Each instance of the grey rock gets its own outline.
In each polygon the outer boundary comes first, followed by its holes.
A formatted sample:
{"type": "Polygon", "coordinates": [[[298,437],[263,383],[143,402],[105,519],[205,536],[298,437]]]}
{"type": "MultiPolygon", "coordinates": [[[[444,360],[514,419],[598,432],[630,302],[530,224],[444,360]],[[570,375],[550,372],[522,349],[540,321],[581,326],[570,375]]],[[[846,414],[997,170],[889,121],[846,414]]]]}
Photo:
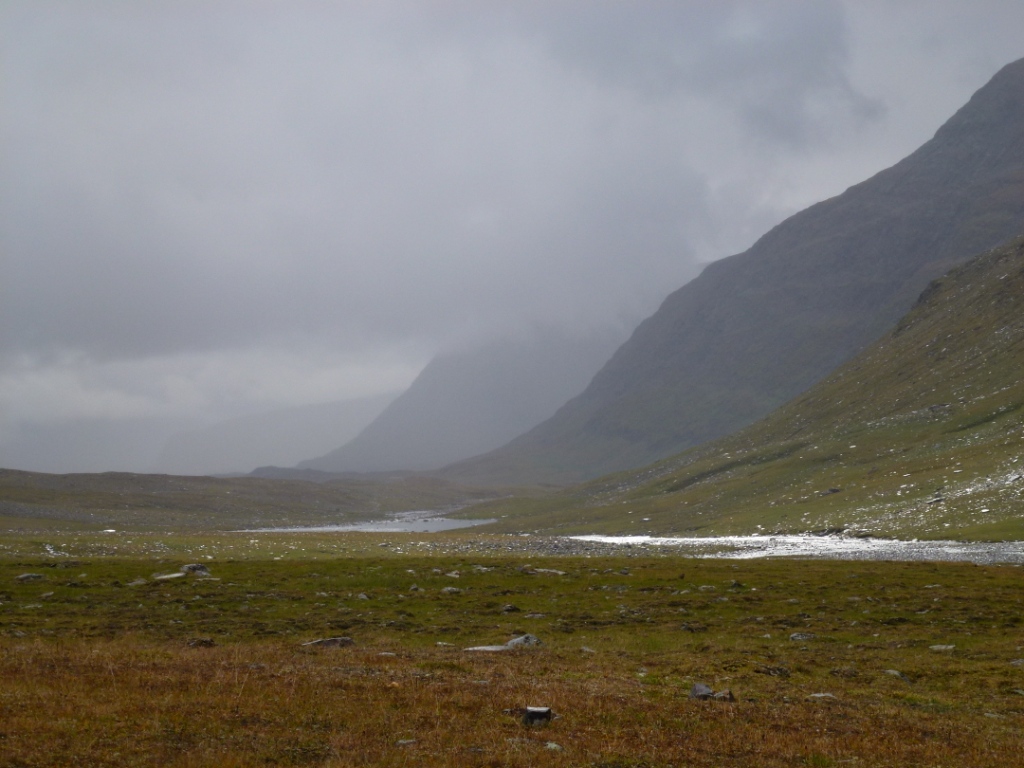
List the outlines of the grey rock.
{"type": "Polygon", "coordinates": [[[413,745],[417,743],[417,739],[401,739],[396,742],[396,746],[404,747],[413,745]]]}
{"type": "Polygon", "coordinates": [[[936,652],[949,652],[954,650],[956,646],[951,644],[947,645],[940,644],[936,645],[929,646],[929,650],[936,652]]]}
{"type": "Polygon", "coordinates": [[[811,701],[819,701],[836,700],[836,698],[833,694],[829,693],[814,693],[807,696],[807,699],[811,701]]]}
{"type": "Polygon", "coordinates": [[[516,606],[512,604],[508,604],[503,606],[501,610],[502,613],[507,613],[520,612],[521,609],[516,606]]]}
{"type": "Polygon", "coordinates": [[[713,696],[714,701],[735,702],[736,698],[730,689],[728,689],[718,692],[716,692],[713,696]]]}
{"type": "Polygon", "coordinates": [[[714,696],[714,691],[707,685],[703,683],[695,683],[692,687],[689,693],[689,698],[700,700],[711,700],[714,696]]]}
{"type": "Polygon", "coordinates": [[[210,572],[207,566],[203,564],[194,563],[192,564],[188,564],[181,566],[180,571],[184,574],[192,574],[196,575],[209,576],[210,572]]]}
{"type": "Polygon", "coordinates": [[[554,742],[548,742],[545,744],[545,748],[550,751],[559,752],[563,751],[564,749],[562,746],[554,742]]]}
{"type": "Polygon", "coordinates": [[[551,722],[553,715],[552,711],[550,707],[546,707],[526,706],[523,712],[522,721],[524,725],[530,726],[546,724],[551,722]]]}
{"type": "Polygon", "coordinates": [[[477,646],[466,648],[465,651],[478,652],[502,652],[515,649],[541,645],[543,643],[538,638],[528,633],[512,639],[503,645],[491,645],[477,646]]]}
{"type": "Polygon", "coordinates": [[[450,587],[444,587],[439,591],[443,594],[461,594],[462,592],[461,588],[454,587],[448,586],[450,587]]]}
{"type": "Polygon", "coordinates": [[[542,641],[532,634],[526,633],[510,640],[505,644],[509,648],[516,648],[542,645],[542,641]]]}
{"type": "Polygon", "coordinates": [[[154,581],[164,581],[176,579],[183,578],[187,575],[183,572],[175,572],[177,573],[163,574],[158,574],[153,576],[154,581]]]}
{"type": "Polygon", "coordinates": [[[905,674],[898,670],[892,669],[888,669],[884,671],[884,674],[891,676],[896,677],[906,682],[909,682],[909,678],[905,674]]]}
{"type": "Polygon", "coordinates": [[[28,582],[42,580],[43,576],[42,574],[30,573],[24,573],[14,578],[19,582],[25,583],[28,582]]]}
{"type": "Polygon", "coordinates": [[[330,638],[325,638],[309,641],[301,644],[305,647],[309,646],[313,647],[334,648],[354,645],[354,640],[349,637],[332,637],[330,638]]]}
{"type": "Polygon", "coordinates": [[[789,638],[792,641],[807,641],[815,639],[816,635],[814,633],[800,632],[795,632],[790,635],[789,638]]]}

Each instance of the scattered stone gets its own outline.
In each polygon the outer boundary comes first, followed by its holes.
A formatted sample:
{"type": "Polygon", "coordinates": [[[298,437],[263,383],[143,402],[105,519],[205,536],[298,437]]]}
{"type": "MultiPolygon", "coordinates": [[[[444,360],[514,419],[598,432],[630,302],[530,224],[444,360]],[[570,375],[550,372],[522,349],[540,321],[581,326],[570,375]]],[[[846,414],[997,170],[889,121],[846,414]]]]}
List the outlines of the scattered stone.
{"type": "Polygon", "coordinates": [[[534,646],[538,646],[542,644],[541,640],[532,634],[526,633],[510,640],[506,643],[506,647],[513,648],[534,646]]]}
{"type": "Polygon", "coordinates": [[[521,609],[513,604],[508,604],[502,607],[501,612],[506,614],[509,613],[520,612],[521,609]]]}
{"type": "Polygon", "coordinates": [[[441,641],[436,642],[436,647],[454,647],[454,644],[452,643],[441,641]]]}
{"type": "Polygon", "coordinates": [[[23,583],[34,581],[43,580],[43,574],[29,573],[24,573],[16,577],[16,581],[23,583]]]}
{"type": "Polygon", "coordinates": [[[210,572],[206,565],[202,564],[188,564],[181,566],[180,571],[184,574],[193,574],[203,576],[209,576],[210,572]]]}
{"type": "Polygon", "coordinates": [[[954,650],[956,646],[954,645],[943,645],[935,645],[929,646],[929,650],[936,652],[948,652],[954,650]]]}
{"type": "Polygon", "coordinates": [[[542,619],[546,617],[546,615],[542,613],[531,613],[529,614],[525,614],[523,618],[530,619],[542,619]]]}
{"type": "Polygon", "coordinates": [[[51,592],[42,593],[44,594],[40,595],[41,598],[45,598],[50,597],[54,595],[54,592],[50,591],[51,592]]]}
{"type": "Polygon", "coordinates": [[[833,676],[849,679],[858,677],[859,673],[855,667],[851,666],[847,666],[843,667],[838,667],[830,670],[830,674],[833,676]]]}
{"type": "Polygon", "coordinates": [[[140,577],[131,582],[126,585],[130,587],[140,586],[144,585],[148,583],[146,579],[140,577]]]}
{"type": "Polygon", "coordinates": [[[1015,659],[1010,662],[1011,665],[1018,666],[1024,666],[1024,659],[1015,659]]]}
{"type": "Polygon", "coordinates": [[[408,591],[411,592],[421,591],[421,588],[417,586],[419,585],[414,584],[409,587],[408,591]]]}
{"type": "Polygon", "coordinates": [[[699,700],[711,700],[714,696],[714,691],[707,685],[703,683],[695,683],[692,687],[689,693],[689,698],[699,700]]]}
{"type": "Polygon", "coordinates": [[[713,699],[716,701],[733,702],[737,701],[730,688],[722,691],[714,693],[713,699]]]}
{"type": "Polygon", "coordinates": [[[537,568],[532,571],[535,573],[545,573],[562,576],[562,575],[566,575],[566,572],[554,569],[541,568],[537,568]]]}
{"type": "Polygon", "coordinates": [[[530,726],[546,724],[551,722],[553,714],[550,707],[544,707],[526,706],[523,712],[522,719],[523,725],[530,726]]]}
{"type": "Polygon", "coordinates": [[[519,648],[541,645],[543,643],[538,638],[528,633],[514,638],[503,645],[493,645],[477,646],[466,648],[465,651],[480,652],[501,652],[519,648]]]}
{"type": "Polygon", "coordinates": [[[755,673],[763,674],[771,676],[776,676],[784,678],[788,678],[790,675],[790,670],[783,666],[759,665],[753,669],[755,673]]]}
{"type": "Polygon", "coordinates": [[[364,593],[360,593],[357,595],[357,599],[364,600],[370,600],[369,596],[364,593]]]}
{"type": "Polygon", "coordinates": [[[808,701],[815,701],[836,700],[836,698],[833,694],[829,693],[814,693],[807,696],[808,701]]]}
{"type": "Polygon", "coordinates": [[[345,647],[354,645],[354,640],[349,637],[332,637],[314,640],[302,643],[302,646],[307,646],[329,648],[345,647]]]}
{"type": "Polygon", "coordinates": [[[186,574],[182,572],[175,572],[177,573],[163,574],[158,574],[153,576],[154,581],[164,581],[176,579],[180,578],[184,578],[186,574]]]}
{"type": "Polygon", "coordinates": [[[188,647],[198,648],[201,647],[214,647],[216,644],[212,638],[206,637],[197,637],[188,640],[187,643],[188,647]]]}
{"type": "Polygon", "coordinates": [[[795,632],[790,635],[789,638],[792,641],[807,641],[815,639],[816,635],[814,633],[800,632],[795,632]]]}
{"type": "Polygon", "coordinates": [[[460,578],[460,574],[461,575],[459,571],[453,571],[445,574],[445,576],[453,578],[460,578]]]}
{"type": "Polygon", "coordinates": [[[550,751],[559,752],[563,751],[563,747],[558,744],[554,742],[546,742],[545,748],[550,751]]]}
{"type": "Polygon", "coordinates": [[[463,591],[459,588],[448,586],[450,587],[444,587],[439,591],[443,594],[459,594],[463,591]]]}
{"type": "Polygon", "coordinates": [[[905,682],[910,682],[908,677],[905,674],[898,670],[892,669],[888,669],[884,671],[884,674],[892,676],[904,681],[905,682]]]}
{"type": "Polygon", "coordinates": [[[409,746],[413,745],[417,743],[417,739],[401,739],[396,742],[396,746],[403,747],[409,746]]]}
{"type": "Polygon", "coordinates": [[[381,652],[377,654],[380,657],[397,657],[397,654],[392,652],[381,652]]]}
{"type": "Polygon", "coordinates": [[[595,650],[591,648],[586,646],[582,646],[580,650],[584,653],[596,653],[596,651],[595,650]]]}

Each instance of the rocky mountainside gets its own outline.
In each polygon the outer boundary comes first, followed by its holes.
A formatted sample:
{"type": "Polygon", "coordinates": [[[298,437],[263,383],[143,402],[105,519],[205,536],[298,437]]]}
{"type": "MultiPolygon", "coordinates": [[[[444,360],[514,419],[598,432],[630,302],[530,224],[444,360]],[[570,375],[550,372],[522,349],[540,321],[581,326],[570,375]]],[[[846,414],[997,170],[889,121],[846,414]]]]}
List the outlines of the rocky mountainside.
{"type": "Polygon", "coordinates": [[[646,468],[612,475],[541,501],[502,502],[485,516],[507,515],[500,524],[509,530],[536,529],[563,532],[668,533],[691,535],[829,531],[901,537],[1018,540],[1024,535],[1024,356],[1024,241],[1024,237],[1005,247],[981,255],[929,285],[914,308],[888,334],[811,389],[754,425],[646,468]]]}
{"type": "Polygon", "coordinates": [[[297,467],[335,473],[429,470],[496,448],[551,416],[567,400],[580,392],[621,343],[625,335],[618,330],[605,330],[580,337],[554,333],[518,340],[501,340],[473,350],[439,356],[430,362],[410,387],[353,440],[319,458],[301,462],[297,467]]]}
{"type": "Polygon", "coordinates": [[[803,391],[872,342],[905,313],[928,282],[970,257],[1024,232],[1024,63],[1022,59],[1003,68],[921,148],[894,166],[832,198],[796,214],[767,233],[746,252],[710,264],[699,277],[669,296],[653,316],[644,321],[584,390],[548,420],[496,451],[447,468],[443,476],[481,484],[548,483],[564,484],[647,463],[729,433],[755,421],[803,391]]]}

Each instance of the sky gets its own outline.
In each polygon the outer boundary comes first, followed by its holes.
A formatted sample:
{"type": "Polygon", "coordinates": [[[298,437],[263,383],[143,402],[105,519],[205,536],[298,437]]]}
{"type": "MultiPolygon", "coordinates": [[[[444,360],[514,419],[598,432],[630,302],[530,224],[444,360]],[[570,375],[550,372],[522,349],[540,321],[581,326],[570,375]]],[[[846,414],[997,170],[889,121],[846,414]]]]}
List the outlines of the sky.
{"type": "Polygon", "coordinates": [[[243,0],[0,0],[0,466],[47,471],[145,470],[167,434],[240,415],[390,392],[405,387],[434,355],[504,337],[633,326],[708,262],[743,250],[780,220],[891,165],[918,147],[1003,65],[1023,56],[1024,5],[1017,0],[850,0],[587,0],[330,2],[243,0]]]}

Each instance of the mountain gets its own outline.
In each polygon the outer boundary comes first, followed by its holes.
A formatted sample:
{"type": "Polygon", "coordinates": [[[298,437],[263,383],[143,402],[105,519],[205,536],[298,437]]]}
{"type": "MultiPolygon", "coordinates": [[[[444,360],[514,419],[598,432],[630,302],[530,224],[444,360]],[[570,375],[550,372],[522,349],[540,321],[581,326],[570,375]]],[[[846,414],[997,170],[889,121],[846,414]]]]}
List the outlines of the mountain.
{"type": "Polygon", "coordinates": [[[246,472],[263,465],[291,465],[309,455],[324,451],[359,433],[395,399],[396,393],[284,409],[230,419],[204,428],[177,433],[168,438],[153,471],[181,475],[207,475],[246,472]]]}
{"type": "Polygon", "coordinates": [[[800,393],[882,334],[907,310],[927,283],[953,266],[1024,231],[1024,59],[1004,67],[922,147],[896,165],[834,197],[794,215],[763,236],[748,251],[710,264],[698,277],[669,296],[655,314],[642,323],[584,390],[544,423],[497,450],[445,469],[443,476],[465,482],[504,484],[545,482],[565,484],[653,461],[748,425],[800,393]]]}
{"type": "Polygon", "coordinates": [[[621,342],[624,335],[616,330],[603,330],[582,337],[552,332],[518,340],[504,339],[473,350],[438,356],[430,362],[410,387],[352,441],[319,458],[301,462],[297,467],[331,472],[371,472],[402,470],[430,470],[496,448],[551,416],[565,401],[579,393],[621,342]]]}
{"type": "Polygon", "coordinates": [[[818,384],[761,421],[734,434],[646,468],[613,475],[539,501],[501,501],[480,513],[488,517],[507,515],[499,527],[508,530],[543,529],[547,532],[662,533],[690,535],[840,531],[860,535],[997,540],[1024,538],[1024,356],[1024,241],[1022,237],[1008,246],[981,255],[930,284],[912,310],[888,334],[818,384]]]}

